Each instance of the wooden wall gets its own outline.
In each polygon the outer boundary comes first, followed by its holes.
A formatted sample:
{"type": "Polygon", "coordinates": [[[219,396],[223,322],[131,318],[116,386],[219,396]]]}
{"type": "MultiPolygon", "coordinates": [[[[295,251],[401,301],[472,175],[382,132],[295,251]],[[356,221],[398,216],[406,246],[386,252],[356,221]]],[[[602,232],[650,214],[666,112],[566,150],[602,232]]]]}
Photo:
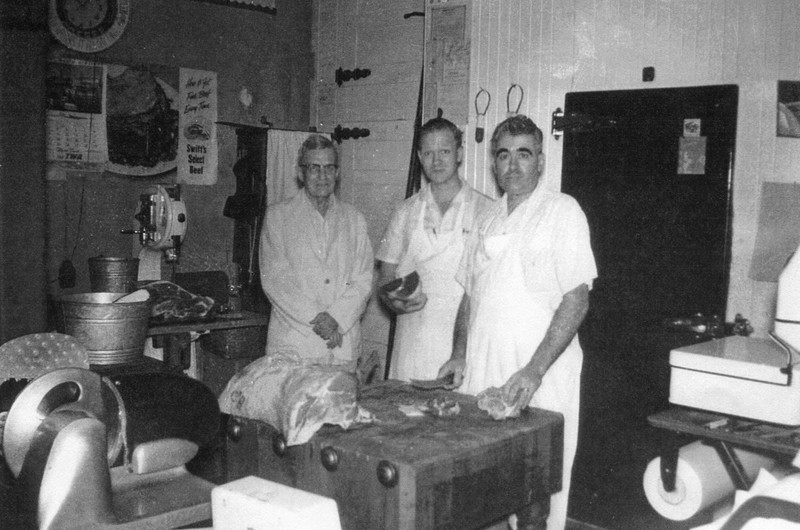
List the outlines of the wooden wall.
{"type": "MultiPolygon", "coordinates": [[[[471,101],[481,86],[493,95],[485,125],[487,136],[506,115],[506,92],[513,82],[523,87],[525,95],[520,112],[530,115],[549,134],[551,113],[563,105],[566,92],[726,84],[740,86],[739,116],[734,179],[734,226],[728,320],[739,312],[752,321],[758,335],[764,335],[771,327],[776,284],[751,280],[748,273],[755,244],[762,183],[769,182],[798,183],[800,171],[800,140],[775,136],[777,80],[800,80],[800,4],[795,0],[756,2],[748,0],[471,0],[470,102],[470,117],[466,127],[465,177],[477,188],[495,196],[496,188],[487,161],[488,142],[474,144],[475,113],[471,101]],[[642,68],[655,67],[655,81],[642,82],[642,68]]],[[[425,6],[416,1],[385,3],[374,0],[344,0],[329,2],[315,1],[314,39],[317,55],[311,122],[329,131],[339,122],[372,127],[372,137],[343,144],[345,156],[343,193],[366,213],[374,243],[387,224],[391,203],[402,198],[412,138],[411,124],[416,101],[417,68],[421,57],[422,30],[408,28],[398,16],[425,6]],[[332,72],[337,68],[372,67],[372,77],[339,88],[332,84],[332,72]],[[365,87],[361,93],[354,88],[359,83],[365,87]]],[[[546,134],[546,186],[560,188],[561,142],[546,134]]],[[[368,310],[366,336],[385,345],[386,322],[368,310]]],[[[439,4],[440,0],[426,0],[425,5],[439,4]]]]}
{"type": "MultiPolygon", "coordinates": [[[[278,0],[276,15],[238,8],[188,0],[135,0],[132,4],[130,23],[119,41],[106,50],[87,57],[110,64],[141,65],[153,64],[215,71],[218,79],[218,120],[257,125],[262,117],[278,128],[308,128],[309,95],[312,73],[310,1],[278,0]],[[252,104],[246,108],[238,99],[243,87],[253,96],[252,104]]],[[[88,258],[102,254],[106,256],[135,256],[140,248],[135,236],[119,234],[120,229],[132,227],[139,192],[155,183],[174,183],[174,172],[151,178],[134,178],[103,174],[74,172],[64,181],[48,181],[48,294],[53,295],[89,291],[88,258]],[[74,289],[61,289],[53,282],[59,265],[65,257],[70,258],[79,273],[74,289]]],[[[211,186],[182,184],[182,196],[187,208],[188,228],[177,272],[223,270],[231,257],[233,220],[222,215],[226,198],[235,192],[235,180],[232,170],[236,157],[236,136],[233,127],[218,126],[219,162],[217,182],[211,186]]],[[[50,54],[59,57],[76,56],[54,42],[50,54]]],[[[165,279],[170,269],[164,268],[165,279]]]]}
{"type": "MultiPolygon", "coordinates": [[[[392,210],[398,201],[404,199],[409,161],[412,154],[413,128],[418,96],[423,54],[423,17],[406,15],[424,10],[423,0],[402,0],[391,2],[379,0],[314,0],[313,47],[315,54],[315,77],[312,95],[310,123],[323,132],[333,132],[337,125],[348,128],[365,128],[370,130],[369,137],[341,141],[342,179],[338,196],[359,208],[365,214],[372,243],[376,251],[392,210]],[[368,77],[336,85],[334,72],[338,69],[371,69],[368,77]]],[[[390,320],[374,296],[367,308],[363,323],[363,340],[366,350],[385,354],[390,320]]]]}
{"type": "Polygon", "coordinates": [[[44,128],[30,125],[44,122],[44,64],[42,59],[48,43],[46,23],[47,1],[33,0],[28,3],[13,4],[8,1],[0,2],[0,343],[24,334],[42,330],[46,320],[45,275],[45,254],[46,212],[43,156],[45,143],[44,128]]]}
{"type": "MultiPolygon", "coordinates": [[[[529,115],[548,133],[552,112],[563,105],[566,92],[725,84],[738,84],[740,91],[735,167],[733,179],[734,225],[728,319],[739,313],[750,319],[760,336],[771,328],[776,284],[754,281],[748,277],[755,242],[762,184],[766,182],[800,183],[800,139],[775,137],[777,80],[800,80],[800,3],[795,0],[756,2],[743,0],[473,0],[472,5],[472,48],[469,97],[473,97],[481,86],[492,93],[492,105],[487,115],[487,133],[505,117],[505,93],[513,82],[525,87],[525,98],[520,111],[529,115]],[[642,67],[655,66],[655,81],[642,82],[642,67]]],[[[466,175],[480,189],[494,191],[494,183],[487,167],[486,144],[467,143],[466,175]]],[[[546,133],[547,185],[556,189],[560,186],[562,143],[546,133]]],[[[466,138],[473,137],[474,111],[466,138]]]]}

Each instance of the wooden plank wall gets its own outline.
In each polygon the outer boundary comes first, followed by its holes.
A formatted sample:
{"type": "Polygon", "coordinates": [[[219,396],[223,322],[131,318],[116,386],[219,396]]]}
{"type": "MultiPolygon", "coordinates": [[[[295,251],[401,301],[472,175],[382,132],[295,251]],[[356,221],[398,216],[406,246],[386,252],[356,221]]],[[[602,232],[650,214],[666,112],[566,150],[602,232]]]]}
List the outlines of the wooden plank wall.
{"type": "MultiPolygon", "coordinates": [[[[777,80],[800,80],[800,1],[753,2],[749,0],[471,0],[470,99],[483,87],[492,94],[492,103],[486,116],[487,141],[474,144],[474,107],[466,128],[465,177],[477,188],[493,195],[496,191],[487,161],[488,138],[494,126],[506,116],[506,93],[512,82],[521,85],[526,93],[520,111],[529,115],[546,131],[545,150],[547,162],[546,187],[560,188],[561,143],[548,134],[552,111],[563,106],[566,92],[723,84],[737,84],[740,88],[739,118],[734,180],[734,233],[728,320],[738,312],[749,318],[760,336],[771,328],[776,284],[751,280],[748,275],[756,236],[761,187],[764,182],[800,182],[800,140],[775,137],[777,80]],[[655,66],[655,81],[642,82],[642,67],[655,66]]],[[[343,144],[345,154],[343,196],[358,204],[366,214],[376,244],[388,218],[389,205],[403,196],[422,53],[423,25],[419,18],[403,20],[403,13],[422,9],[422,0],[387,1],[371,0],[316,0],[314,29],[317,69],[311,123],[330,131],[337,120],[352,119],[349,125],[372,128],[372,137],[343,144]],[[365,89],[337,88],[331,73],[338,67],[371,67],[372,77],[356,82],[365,89]]],[[[368,315],[367,326],[379,325],[371,337],[379,343],[387,327],[368,315]]]]}
{"type": "MultiPolygon", "coordinates": [[[[728,319],[739,313],[750,319],[758,335],[764,335],[772,326],[775,283],[757,282],[748,277],[756,235],[761,189],[763,182],[800,183],[800,139],[778,138],[775,134],[777,80],[800,80],[800,2],[789,0],[754,2],[747,0],[473,0],[470,98],[482,87],[492,93],[492,105],[486,117],[486,136],[506,114],[505,94],[512,82],[521,85],[526,92],[521,111],[532,117],[546,132],[545,149],[547,160],[546,186],[560,188],[562,145],[548,133],[552,112],[563,105],[566,92],[727,84],[740,86],[739,116],[734,179],[734,225],[728,319]],[[648,83],[642,81],[642,67],[655,66],[655,81],[648,83]]],[[[487,165],[488,143],[466,142],[465,176],[478,188],[494,193],[494,182],[487,165]]],[[[473,138],[474,111],[465,138],[473,138]]]]}
{"type": "MultiPolygon", "coordinates": [[[[343,141],[341,145],[342,180],[339,192],[340,197],[358,207],[366,217],[372,243],[376,250],[393,208],[404,197],[413,138],[413,129],[422,67],[424,21],[423,17],[403,15],[424,10],[423,0],[400,0],[391,2],[379,0],[314,0],[313,43],[315,54],[315,78],[313,82],[310,124],[325,132],[332,132],[337,126],[370,129],[370,136],[363,138],[343,141]],[[335,81],[335,72],[340,67],[344,69],[371,69],[368,77],[343,83],[340,88],[335,81]]],[[[363,325],[364,347],[385,356],[389,325],[388,316],[374,298],[368,306],[363,325]]]]}

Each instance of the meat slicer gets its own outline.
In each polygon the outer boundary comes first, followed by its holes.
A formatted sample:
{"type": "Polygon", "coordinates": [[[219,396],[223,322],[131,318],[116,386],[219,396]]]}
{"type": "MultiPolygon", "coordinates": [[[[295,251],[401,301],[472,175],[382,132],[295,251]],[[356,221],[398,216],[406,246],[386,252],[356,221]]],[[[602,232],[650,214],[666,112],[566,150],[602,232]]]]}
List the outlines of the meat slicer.
{"type": "Polygon", "coordinates": [[[81,368],[62,368],[45,373],[28,383],[15,398],[8,413],[2,442],[8,468],[16,479],[15,484],[25,513],[35,513],[39,529],[98,528],[172,528],[211,519],[211,492],[213,484],[189,472],[185,465],[204,447],[209,447],[219,431],[220,417],[216,396],[199,381],[180,375],[160,372],[106,376],[81,368]]]}
{"type": "Polygon", "coordinates": [[[187,229],[186,207],[181,198],[179,185],[168,187],[156,184],[146,189],[140,194],[138,209],[134,216],[138,226],[134,229],[121,229],[122,234],[138,234],[141,247],[139,254],[139,271],[138,280],[161,280],[160,269],[162,252],[167,263],[174,263],[178,261],[181,245],[185,237],[187,229]]]}

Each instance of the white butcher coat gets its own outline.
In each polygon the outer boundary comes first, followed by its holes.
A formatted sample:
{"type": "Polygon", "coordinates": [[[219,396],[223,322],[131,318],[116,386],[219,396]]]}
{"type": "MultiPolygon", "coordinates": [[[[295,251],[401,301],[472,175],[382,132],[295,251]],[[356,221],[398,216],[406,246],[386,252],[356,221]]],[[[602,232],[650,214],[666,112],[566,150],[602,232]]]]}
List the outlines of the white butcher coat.
{"type": "MultiPolygon", "coordinates": [[[[471,300],[464,382],[458,390],[474,395],[490,387],[500,387],[516,372],[528,363],[547,330],[564,294],[585,283],[590,287],[597,274],[594,258],[591,250],[588,225],[584,214],[575,200],[568,195],[546,191],[540,185],[511,215],[507,215],[507,197],[497,201],[472,238],[462,260],[458,276],[471,300]]],[[[565,420],[562,491],[552,496],[547,529],[564,529],[572,466],[577,446],[582,353],[577,336],[547,372],[530,405],[562,413],[565,420]]]]}
{"type": "Polygon", "coordinates": [[[371,292],[374,265],[372,248],[367,232],[365,218],[354,207],[332,196],[325,218],[318,212],[303,189],[293,197],[268,207],[260,241],[260,268],[262,287],[272,305],[266,348],[267,353],[283,350],[297,351],[303,358],[330,362],[345,363],[357,361],[360,351],[360,320],[371,292]],[[342,347],[328,349],[325,341],[314,332],[310,322],[318,313],[327,311],[338,323],[343,336],[342,347]]]}
{"type": "Polygon", "coordinates": [[[393,215],[379,248],[376,259],[399,266],[396,273],[399,278],[416,270],[420,276],[422,291],[427,297],[427,303],[421,310],[406,314],[398,314],[389,377],[401,380],[436,378],[439,368],[449,359],[452,352],[452,338],[457,310],[464,291],[455,278],[465,242],[477,216],[485,212],[492,203],[491,199],[473,189],[462,179],[462,186],[443,217],[428,184],[418,193],[404,201],[393,215]]]}

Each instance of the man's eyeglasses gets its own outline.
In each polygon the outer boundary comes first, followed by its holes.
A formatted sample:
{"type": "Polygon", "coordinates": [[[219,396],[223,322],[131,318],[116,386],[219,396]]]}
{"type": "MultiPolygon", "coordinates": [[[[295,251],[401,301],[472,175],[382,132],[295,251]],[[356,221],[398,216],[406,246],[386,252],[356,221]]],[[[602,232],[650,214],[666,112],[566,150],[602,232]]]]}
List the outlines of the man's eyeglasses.
{"type": "Polygon", "coordinates": [[[325,175],[334,175],[339,166],[332,164],[328,164],[323,166],[318,164],[311,164],[303,166],[308,173],[315,176],[320,174],[324,171],[325,175]]]}

